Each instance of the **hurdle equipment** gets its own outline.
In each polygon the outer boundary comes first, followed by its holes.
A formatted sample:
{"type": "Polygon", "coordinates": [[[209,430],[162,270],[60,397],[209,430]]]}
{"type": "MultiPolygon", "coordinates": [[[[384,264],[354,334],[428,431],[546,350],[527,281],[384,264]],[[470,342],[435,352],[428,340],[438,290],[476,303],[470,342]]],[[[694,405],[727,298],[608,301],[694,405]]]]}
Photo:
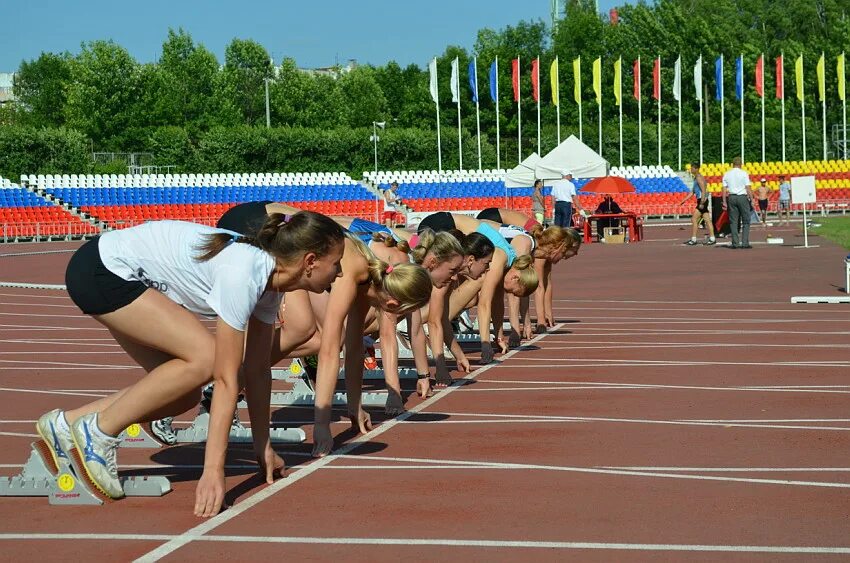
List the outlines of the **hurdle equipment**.
{"type": "MultiPolygon", "coordinates": [[[[209,429],[209,413],[202,413],[197,416],[189,427],[175,431],[178,443],[191,443],[206,442],[209,429]]],[[[278,443],[303,443],[306,439],[306,435],[301,428],[269,428],[269,434],[271,442],[278,443]]],[[[228,443],[252,443],[252,432],[250,428],[246,428],[241,426],[231,426],[229,436],[228,443]]]]}
{"type": "MultiPolygon", "coordinates": [[[[0,496],[17,497],[48,497],[50,505],[102,505],[107,499],[89,485],[86,478],[81,478],[71,463],[65,460],[60,460],[60,467],[56,467],[44,441],[32,442],[30,456],[19,475],[11,477],[0,477],[0,496]]],[[[160,497],[171,491],[170,481],[165,476],[145,476],[143,477],[122,477],[121,482],[126,497],[160,497]]]]}
{"type": "Polygon", "coordinates": [[[791,298],[791,303],[797,304],[801,303],[806,304],[827,304],[846,303],[850,303],[850,297],[819,296],[796,296],[791,298]]]}

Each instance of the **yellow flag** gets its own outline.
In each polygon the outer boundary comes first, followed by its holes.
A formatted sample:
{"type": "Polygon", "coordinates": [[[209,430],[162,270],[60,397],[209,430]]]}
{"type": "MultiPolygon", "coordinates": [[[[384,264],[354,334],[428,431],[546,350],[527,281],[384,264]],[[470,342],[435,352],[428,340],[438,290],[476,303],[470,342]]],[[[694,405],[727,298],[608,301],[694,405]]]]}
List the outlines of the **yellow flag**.
{"type": "Polygon", "coordinates": [[[819,100],[823,102],[825,99],[825,58],[823,52],[818,61],[816,69],[817,69],[818,88],[819,100]]]}
{"type": "Polygon", "coordinates": [[[581,93],[581,58],[579,57],[573,61],[574,79],[574,97],[576,102],[580,107],[582,102],[581,93]]]}
{"type": "Polygon", "coordinates": [[[594,60],[592,65],[593,85],[593,89],[595,93],[596,97],[597,104],[601,105],[601,99],[602,94],[601,83],[601,57],[594,60]]]}
{"type": "Polygon", "coordinates": [[[802,54],[796,59],[795,66],[796,90],[796,96],[799,101],[804,101],[803,69],[803,56],[802,54]]]}
{"type": "Polygon", "coordinates": [[[622,69],[621,71],[622,61],[619,57],[618,60],[614,62],[614,89],[615,105],[619,107],[621,103],[622,85],[622,69]]]}
{"type": "Polygon", "coordinates": [[[845,66],[844,53],[843,53],[837,57],[837,70],[838,92],[838,96],[841,101],[845,101],[845,66]]]}
{"type": "Polygon", "coordinates": [[[558,106],[559,104],[559,66],[558,59],[557,56],[552,63],[550,69],[550,76],[552,97],[552,101],[553,105],[558,106]]]}

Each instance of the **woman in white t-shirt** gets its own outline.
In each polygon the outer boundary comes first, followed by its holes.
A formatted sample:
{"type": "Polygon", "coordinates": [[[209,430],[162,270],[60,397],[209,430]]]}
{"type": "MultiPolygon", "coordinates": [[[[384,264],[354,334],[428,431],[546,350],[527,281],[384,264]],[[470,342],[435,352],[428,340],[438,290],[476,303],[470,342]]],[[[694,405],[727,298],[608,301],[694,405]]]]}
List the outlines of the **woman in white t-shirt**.
{"type": "Polygon", "coordinates": [[[269,358],[273,331],[283,292],[300,289],[321,293],[339,276],[344,234],[341,228],[327,217],[307,211],[293,216],[271,215],[254,237],[190,223],[171,221],[152,222],[125,230],[105,233],[82,246],[70,260],[65,277],[69,295],[82,311],[107,327],[120,346],[148,372],[138,383],[88,405],[68,411],[55,410],[42,416],[37,423],[38,432],[49,446],[55,462],[72,454],[93,485],[114,499],[124,495],[117,473],[116,449],[120,432],[130,425],[182,413],[197,404],[200,388],[213,378],[218,389],[212,402],[204,471],[196,489],[194,513],[205,518],[219,513],[225,492],[224,463],[232,414],[236,405],[240,368],[247,387],[255,453],[269,483],[285,466],[270,445],[268,429],[270,397],[269,358]],[[214,336],[195,315],[218,317],[214,336]]]}

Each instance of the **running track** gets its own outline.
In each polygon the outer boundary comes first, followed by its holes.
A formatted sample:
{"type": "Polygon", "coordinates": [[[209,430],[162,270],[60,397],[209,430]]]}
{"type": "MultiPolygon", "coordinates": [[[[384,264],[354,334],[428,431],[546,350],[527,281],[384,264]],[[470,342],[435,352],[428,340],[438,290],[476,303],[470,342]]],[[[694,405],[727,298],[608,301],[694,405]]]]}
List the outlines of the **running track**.
{"type": "MultiPolygon", "coordinates": [[[[129,499],[99,507],[50,507],[45,499],[0,499],[0,560],[134,559],[183,561],[344,559],[389,561],[450,559],[483,560],[796,560],[850,556],[847,521],[850,498],[850,322],[845,305],[790,305],[791,295],[841,295],[843,250],[815,238],[822,247],[808,250],[760,245],[750,251],[682,247],[683,230],[648,229],[649,241],[631,246],[591,246],[557,269],[557,329],[425,402],[410,398],[405,416],[378,424],[370,435],[356,439],[343,418],[334,425],[339,455],[313,462],[307,445],[282,448],[290,476],[269,487],[256,482],[250,448],[232,450],[228,459],[228,485],[235,507],[206,522],[191,516],[194,489],[203,459],[200,447],[181,447],[159,450],[120,450],[119,461],[127,472],[170,475],[175,491],[160,499],[129,499]]],[[[0,474],[14,475],[27,457],[35,418],[52,407],[73,407],[133,382],[141,373],[95,322],[81,316],[62,292],[0,288],[0,474]]],[[[0,280],[61,283],[68,254],[0,257],[0,280]]],[[[301,424],[309,434],[310,410],[286,409],[274,412],[274,421],[301,424]]],[[[62,248],[67,245],[6,245],[0,254],[62,248]]],[[[771,229],[795,243],[794,230],[771,229]]]]}

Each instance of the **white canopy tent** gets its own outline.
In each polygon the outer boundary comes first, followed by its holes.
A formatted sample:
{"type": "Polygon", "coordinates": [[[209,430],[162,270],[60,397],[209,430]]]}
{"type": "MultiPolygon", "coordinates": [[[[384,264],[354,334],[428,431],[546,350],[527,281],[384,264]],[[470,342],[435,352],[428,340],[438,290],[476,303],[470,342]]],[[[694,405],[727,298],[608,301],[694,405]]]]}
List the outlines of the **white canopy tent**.
{"type": "Polygon", "coordinates": [[[525,159],[516,167],[508,171],[505,178],[505,184],[506,188],[515,188],[532,187],[536,178],[535,173],[535,167],[541,161],[541,157],[535,152],[525,159]]]}
{"type": "Polygon", "coordinates": [[[561,179],[563,170],[570,170],[575,178],[592,178],[608,176],[609,163],[595,151],[586,145],[577,138],[572,135],[536,163],[534,172],[537,179],[548,180],[561,179]]]}

